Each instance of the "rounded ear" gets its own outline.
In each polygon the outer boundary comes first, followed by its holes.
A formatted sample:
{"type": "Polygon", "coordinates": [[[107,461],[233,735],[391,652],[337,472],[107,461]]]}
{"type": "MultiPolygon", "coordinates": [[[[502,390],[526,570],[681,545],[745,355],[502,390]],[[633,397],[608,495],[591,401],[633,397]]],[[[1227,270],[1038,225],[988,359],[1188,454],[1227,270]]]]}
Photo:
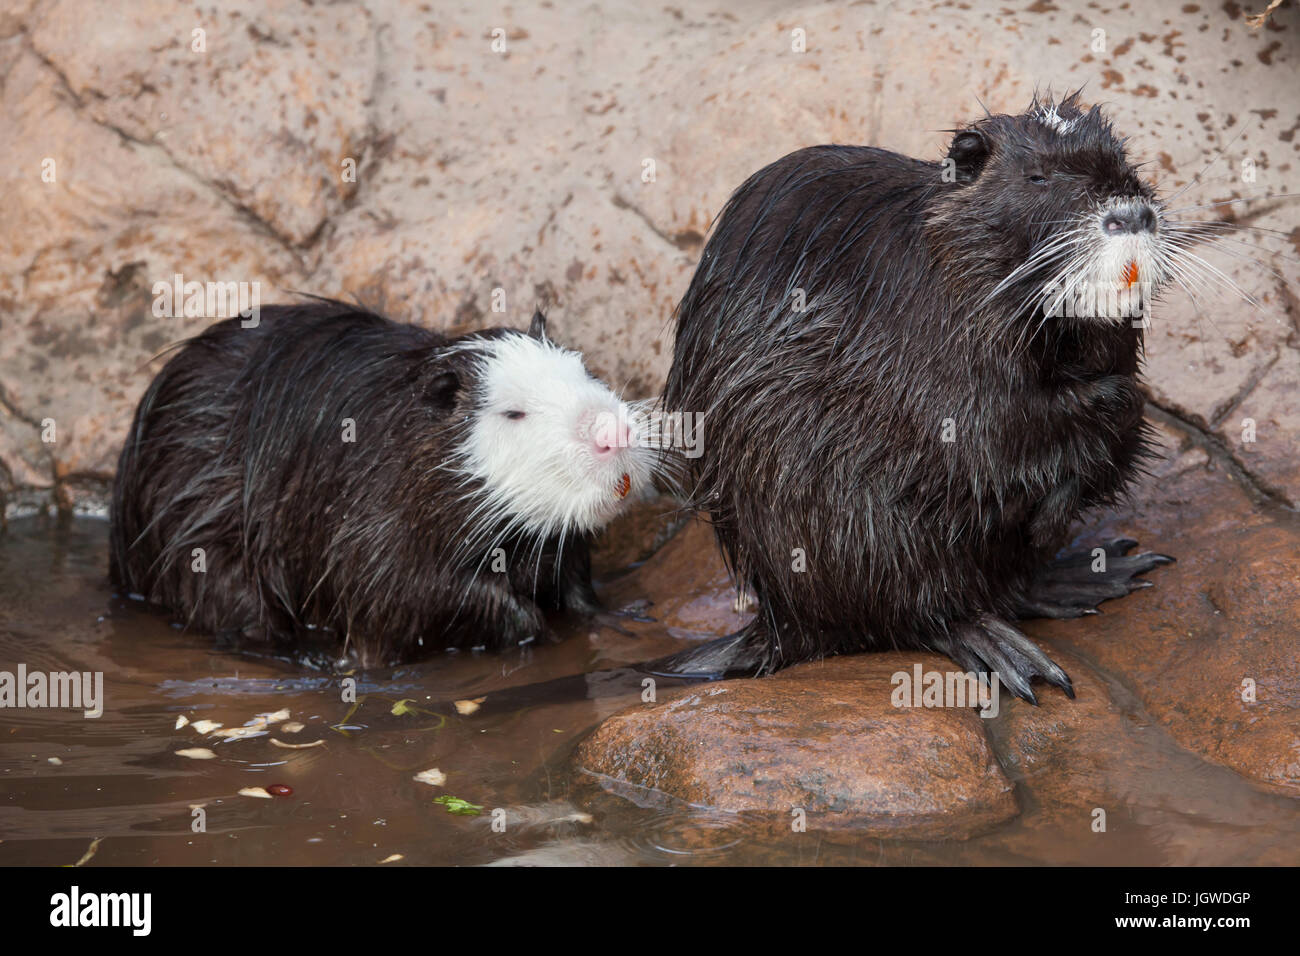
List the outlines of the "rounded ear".
{"type": "Polygon", "coordinates": [[[460,387],[460,377],[454,370],[443,370],[431,377],[425,384],[423,391],[425,401],[432,407],[445,411],[451,411],[455,406],[457,397],[460,387]]]}
{"type": "Polygon", "coordinates": [[[953,138],[947,156],[954,161],[958,182],[970,182],[977,178],[984,167],[989,155],[988,143],[983,134],[975,129],[959,131],[953,138]]]}
{"type": "Polygon", "coordinates": [[[530,337],[544,341],[546,340],[546,317],[538,307],[534,313],[528,331],[530,337]]]}

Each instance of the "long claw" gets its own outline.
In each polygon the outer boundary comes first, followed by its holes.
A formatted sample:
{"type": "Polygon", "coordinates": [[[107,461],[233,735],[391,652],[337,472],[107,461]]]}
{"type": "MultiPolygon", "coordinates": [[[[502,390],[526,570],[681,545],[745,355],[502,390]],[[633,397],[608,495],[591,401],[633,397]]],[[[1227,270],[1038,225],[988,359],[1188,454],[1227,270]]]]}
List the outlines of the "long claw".
{"type": "Polygon", "coordinates": [[[1040,680],[1060,688],[1071,699],[1075,694],[1070,677],[1032,641],[1004,620],[989,614],[983,614],[958,626],[944,639],[935,643],[935,649],[948,654],[956,663],[972,672],[994,674],[1016,696],[1037,706],[1038,699],[1031,685],[1034,680],[1040,680]]]}

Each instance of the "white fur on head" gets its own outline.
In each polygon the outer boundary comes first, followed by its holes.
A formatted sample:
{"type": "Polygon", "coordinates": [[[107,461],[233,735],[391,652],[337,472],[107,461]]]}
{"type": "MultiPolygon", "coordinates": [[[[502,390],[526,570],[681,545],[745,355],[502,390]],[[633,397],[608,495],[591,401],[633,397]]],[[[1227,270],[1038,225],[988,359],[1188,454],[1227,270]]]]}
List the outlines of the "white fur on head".
{"type": "Polygon", "coordinates": [[[639,443],[633,414],[608,387],[588,374],[580,355],[541,339],[518,333],[480,342],[481,360],[469,432],[460,451],[460,470],[481,483],[486,498],[474,507],[485,523],[510,523],[516,529],[541,537],[598,530],[620,511],[633,494],[643,493],[650,483],[657,452],[639,443]],[[626,423],[632,441],[618,442],[617,422],[626,423]],[[598,443],[616,445],[611,453],[597,454],[598,443]]]}
{"type": "Polygon", "coordinates": [[[1078,117],[1068,119],[1060,116],[1056,104],[1050,104],[1039,109],[1037,117],[1042,123],[1060,134],[1066,134],[1074,130],[1078,122],[1078,117]]]}

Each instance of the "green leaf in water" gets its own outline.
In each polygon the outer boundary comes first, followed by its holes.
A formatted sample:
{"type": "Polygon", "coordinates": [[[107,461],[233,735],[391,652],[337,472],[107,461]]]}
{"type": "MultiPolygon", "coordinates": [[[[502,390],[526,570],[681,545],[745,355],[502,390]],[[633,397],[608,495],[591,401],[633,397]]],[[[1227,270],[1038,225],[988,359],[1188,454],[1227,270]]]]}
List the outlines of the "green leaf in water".
{"type": "Polygon", "coordinates": [[[409,707],[408,703],[413,702],[413,699],[401,699],[394,704],[391,709],[391,713],[396,716],[400,716],[414,712],[413,708],[409,707]]]}
{"type": "Polygon", "coordinates": [[[463,799],[448,795],[444,795],[436,798],[433,802],[445,806],[449,813],[460,815],[480,815],[483,807],[479,805],[474,805],[463,799]]]}

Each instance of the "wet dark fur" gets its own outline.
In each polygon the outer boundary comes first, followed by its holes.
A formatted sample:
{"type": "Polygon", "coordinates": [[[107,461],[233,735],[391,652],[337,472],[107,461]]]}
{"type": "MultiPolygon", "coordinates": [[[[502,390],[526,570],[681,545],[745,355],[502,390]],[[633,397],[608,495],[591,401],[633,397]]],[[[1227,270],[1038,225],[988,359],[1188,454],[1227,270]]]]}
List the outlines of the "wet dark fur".
{"type": "MultiPolygon", "coordinates": [[[[231,634],[275,652],[349,656],[365,664],[387,663],[449,647],[504,647],[544,633],[544,609],[594,610],[587,540],[569,535],[557,568],[554,540],[538,550],[534,541],[506,540],[509,574],[490,572],[482,548],[450,561],[462,541],[470,504],[459,499],[464,489],[441,469],[461,439],[475,400],[475,356],[446,349],[452,341],[435,332],[397,323],[348,305],[320,300],[304,305],[263,307],[258,328],[242,329],[238,318],[217,323],[184,345],[157,375],[139,405],[118,466],[111,513],[111,576],[116,586],[175,613],[189,628],[231,634]],[[206,552],[206,573],[190,570],[195,547],[206,552]],[[343,442],[343,420],[355,420],[355,443],[343,442]]],[[[491,329],[476,336],[522,334],[491,329]]]]}
{"type": "MultiPolygon", "coordinates": [[[[668,409],[704,413],[704,455],[692,462],[693,503],[710,515],[727,561],[760,599],[759,615],[747,630],[706,650],[684,654],[669,671],[764,671],[828,654],[893,646],[937,649],[981,670],[999,662],[980,652],[993,620],[1033,613],[1033,583],[1083,509],[1115,501],[1139,470],[1148,442],[1137,378],[1142,333],[1128,323],[1038,322],[1021,304],[1043,276],[1033,274],[986,305],[979,304],[1087,192],[1150,198],[1100,112],[1081,113],[1073,97],[1060,105],[1061,116],[1082,117],[1085,146],[1063,154],[1025,117],[991,115],[953,137],[957,182],[943,182],[940,165],[869,147],[819,146],[795,152],[758,171],[735,192],[723,211],[679,309],[675,353],[664,399],[668,409]],[[1025,176],[1046,167],[1059,173],[1050,190],[1029,185],[1025,176]],[[955,443],[940,441],[946,418],[955,420],[955,443]],[[796,288],[807,292],[806,312],[791,308],[796,288]],[[806,553],[807,571],[794,572],[794,548],[806,553]]],[[[1016,665],[1030,651],[1002,655],[1016,665]]]]}

